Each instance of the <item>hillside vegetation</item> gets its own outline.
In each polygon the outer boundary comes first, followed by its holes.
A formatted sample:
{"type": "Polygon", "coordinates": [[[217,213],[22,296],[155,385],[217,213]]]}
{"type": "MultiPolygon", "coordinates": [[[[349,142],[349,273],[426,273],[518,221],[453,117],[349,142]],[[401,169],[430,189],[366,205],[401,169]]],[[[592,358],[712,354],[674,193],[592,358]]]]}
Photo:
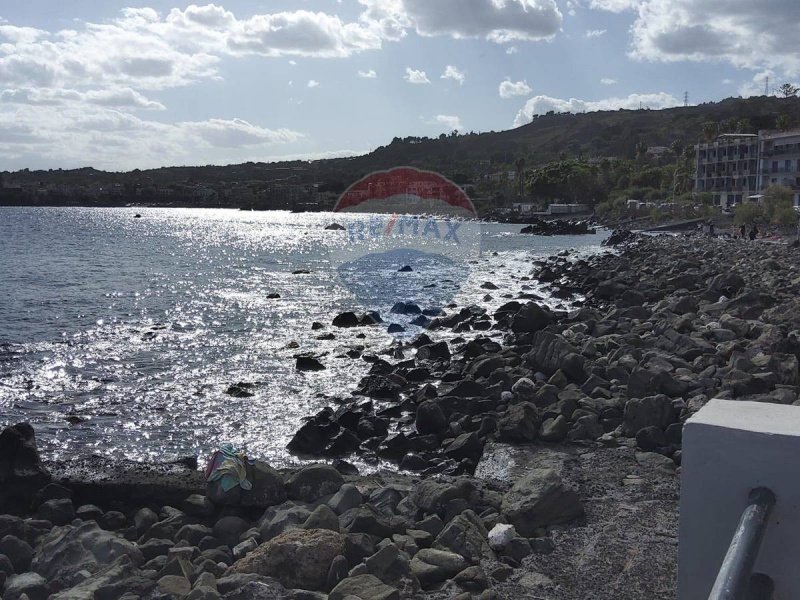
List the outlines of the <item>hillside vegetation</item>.
{"type": "MultiPolygon", "coordinates": [[[[461,185],[470,186],[473,197],[480,198],[482,206],[501,205],[522,195],[539,202],[560,198],[598,203],[612,199],[618,191],[633,188],[652,188],[651,197],[663,197],[678,171],[682,179],[679,192],[690,190],[693,171],[693,145],[703,139],[711,139],[718,133],[730,131],[755,133],[760,129],[784,128],[800,123],[800,98],[761,97],[731,98],[714,103],[660,110],[623,110],[573,114],[549,114],[536,117],[531,123],[507,131],[480,133],[454,133],[433,138],[395,138],[391,143],[363,156],[315,161],[291,161],[275,163],[248,163],[224,166],[185,166],[111,173],[91,169],[7,172],[0,176],[16,183],[83,185],[91,183],[122,186],[127,197],[137,186],[204,185],[214,186],[249,181],[255,198],[262,197],[267,209],[271,184],[302,186],[319,184],[315,189],[333,194],[369,172],[404,164],[442,172],[461,185]],[[559,173],[579,171],[580,188],[564,190],[553,184],[559,173]],[[672,148],[671,155],[657,157],[645,156],[647,147],[662,146],[672,148]],[[508,174],[502,183],[492,182],[490,174],[504,171],[508,174]],[[592,162],[592,177],[587,179],[586,162],[592,162]],[[548,166],[549,175],[543,178],[538,169],[548,166]],[[598,188],[598,172],[603,183],[598,188]],[[537,187],[536,182],[548,184],[537,187]]],[[[226,205],[221,193],[217,205],[226,205]]],[[[236,205],[234,198],[227,196],[230,205],[236,205]]]]}

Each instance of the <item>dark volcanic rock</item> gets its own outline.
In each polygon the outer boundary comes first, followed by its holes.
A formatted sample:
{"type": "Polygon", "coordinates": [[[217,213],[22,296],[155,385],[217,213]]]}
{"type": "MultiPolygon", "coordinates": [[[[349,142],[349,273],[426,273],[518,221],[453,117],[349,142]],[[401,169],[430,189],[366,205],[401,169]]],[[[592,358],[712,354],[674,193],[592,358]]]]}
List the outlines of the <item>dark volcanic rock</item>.
{"type": "Polygon", "coordinates": [[[28,510],[37,491],[50,482],[50,475],[42,464],[37,450],[34,430],[29,423],[20,423],[13,426],[5,427],[0,434],[0,513],[20,513],[28,510]]]}
{"type": "Polygon", "coordinates": [[[532,469],[528,474],[518,479],[503,498],[502,513],[521,535],[533,536],[537,528],[545,526],[569,522],[583,515],[583,506],[577,492],[566,487],[555,471],[551,469],[532,469]]]}

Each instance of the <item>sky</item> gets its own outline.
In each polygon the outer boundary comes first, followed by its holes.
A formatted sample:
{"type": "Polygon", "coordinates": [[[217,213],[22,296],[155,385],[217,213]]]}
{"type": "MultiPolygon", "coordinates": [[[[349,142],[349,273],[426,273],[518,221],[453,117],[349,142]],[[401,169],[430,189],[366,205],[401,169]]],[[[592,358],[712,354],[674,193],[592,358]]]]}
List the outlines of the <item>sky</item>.
{"type": "Polygon", "coordinates": [[[762,94],[769,76],[768,92],[782,83],[800,81],[800,0],[269,0],[221,0],[216,4],[183,4],[175,0],[0,0],[0,170],[93,167],[111,170],[345,156],[368,152],[398,136],[437,136],[442,133],[497,131],[516,127],[549,110],[579,112],[645,106],[654,109],[683,105],[686,91],[689,104],[762,94]]]}

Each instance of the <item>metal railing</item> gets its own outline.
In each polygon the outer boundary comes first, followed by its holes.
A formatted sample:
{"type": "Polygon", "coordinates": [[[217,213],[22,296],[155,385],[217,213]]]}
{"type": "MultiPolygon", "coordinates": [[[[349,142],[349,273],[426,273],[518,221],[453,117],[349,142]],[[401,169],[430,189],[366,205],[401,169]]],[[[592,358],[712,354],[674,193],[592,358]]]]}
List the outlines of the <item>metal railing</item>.
{"type": "Polygon", "coordinates": [[[748,504],[743,512],[709,597],[709,600],[771,600],[774,590],[773,582],[767,575],[759,573],[753,574],[753,570],[767,526],[770,514],[776,502],[776,497],[770,489],[763,487],[752,489],[748,497],[748,504]]]}

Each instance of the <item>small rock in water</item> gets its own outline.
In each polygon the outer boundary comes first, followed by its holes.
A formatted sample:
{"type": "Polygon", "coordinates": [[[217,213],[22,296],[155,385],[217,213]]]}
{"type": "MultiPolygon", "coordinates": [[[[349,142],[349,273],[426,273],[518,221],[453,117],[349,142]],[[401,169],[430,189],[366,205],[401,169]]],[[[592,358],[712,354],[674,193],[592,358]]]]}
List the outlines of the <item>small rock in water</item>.
{"type": "Polygon", "coordinates": [[[297,358],[296,363],[296,369],[300,371],[314,371],[325,370],[326,367],[315,358],[311,357],[306,357],[302,356],[297,358]]]}
{"type": "Polygon", "coordinates": [[[240,398],[252,397],[254,394],[248,391],[248,388],[253,388],[252,384],[242,383],[238,383],[231,386],[226,390],[226,394],[227,394],[233,397],[240,398]]]}
{"type": "Polygon", "coordinates": [[[411,267],[412,266],[406,265],[397,270],[399,271],[397,272],[413,272],[413,268],[411,267]]]}

